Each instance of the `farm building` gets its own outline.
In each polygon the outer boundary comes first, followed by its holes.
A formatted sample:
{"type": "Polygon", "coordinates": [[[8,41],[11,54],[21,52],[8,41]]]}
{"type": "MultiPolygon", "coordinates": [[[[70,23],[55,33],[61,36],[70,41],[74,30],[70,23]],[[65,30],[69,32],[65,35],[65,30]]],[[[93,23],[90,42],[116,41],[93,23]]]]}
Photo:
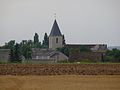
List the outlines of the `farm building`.
{"type": "Polygon", "coordinates": [[[104,61],[103,58],[107,49],[107,45],[105,44],[84,44],[86,45],[78,44],[68,44],[64,46],[70,49],[75,49],[69,53],[69,60],[72,61],[100,61],[98,62],[103,61],[104,61]],[[80,49],[83,48],[83,49],[86,48],[90,50],[91,51],[84,51],[80,49]]]}
{"type": "Polygon", "coordinates": [[[9,59],[10,49],[0,49],[0,62],[8,62],[9,59]]]}
{"type": "Polygon", "coordinates": [[[105,44],[66,44],[65,47],[70,48],[76,49],[80,49],[80,47],[85,47],[90,49],[91,51],[96,52],[106,52],[107,48],[107,45],[105,44]]]}
{"type": "Polygon", "coordinates": [[[49,61],[56,62],[66,60],[68,60],[68,57],[62,53],[58,51],[47,49],[33,48],[32,49],[32,61],[49,61]]]}
{"type": "MultiPolygon", "coordinates": [[[[49,37],[49,48],[43,49],[45,48],[32,48],[32,52],[31,57],[32,57],[31,61],[53,61],[55,62],[63,60],[86,60],[97,61],[101,61],[103,60],[103,56],[104,56],[107,49],[107,45],[105,44],[65,44],[65,39],[63,35],[60,30],[58,23],[57,25],[57,20],[54,20],[54,23],[51,30],[49,37]],[[78,50],[74,52],[75,51],[69,51],[69,55],[68,56],[70,57],[68,57],[61,52],[57,51],[58,48],[62,48],[65,47],[69,49],[78,50]],[[80,51],[81,46],[82,47],[87,48],[91,50],[91,52],[84,52],[80,51]]],[[[0,60],[7,60],[9,59],[9,55],[10,51],[9,49],[1,49],[0,52],[0,60]]]]}
{"type": "Polygon", "coordinates": [[[103,60],[103,56],[105,53],[107,49],[107,45],[105,44],[83,44],[85,45],[79,44],[64,44],[63,41],[64,43],[64,38],[63,38],[60,30],[56,20],[55,20],[51,31],[49,37],[49,49],[56,50],[58,48],[67,47],[65,48],[73,49],[75,50],[76,48],[79,52],[80,46],[81,47],[89,48],[92,52],[83,52],[85,53],[80,52],[81,53],[77,52],[75,53],[77,54],[72,54],[75,52],[70,52],[69,55],[69,60],[73,59],[71,60],[77,60],[81,59],[83,60],[88,59],[94,61],[101,61],[103,60]]]}

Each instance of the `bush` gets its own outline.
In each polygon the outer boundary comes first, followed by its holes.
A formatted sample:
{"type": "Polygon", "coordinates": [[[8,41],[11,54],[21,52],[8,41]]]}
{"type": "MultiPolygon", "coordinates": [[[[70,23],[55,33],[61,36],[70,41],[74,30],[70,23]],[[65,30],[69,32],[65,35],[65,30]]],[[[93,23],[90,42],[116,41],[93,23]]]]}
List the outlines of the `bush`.
{"type": "Polygon", "coordinates": [[[114,60],[114,57],[110,56],[105,56],[104,60],[106,61],[104,62],[114,62],[115,58],[114,60]]]}
{"type": "Polygon", "coordinates": [[[58,61],[58,63],[71,63],[67,60],[60,60],[62,61],[58,61]]]}
{"type": "Polygon", "coordinates": [[[109,50],[106,52],[105,61],[112,62],[120,62],[120,50],[116,49],[111,49],[113,50],[109,50]]]}

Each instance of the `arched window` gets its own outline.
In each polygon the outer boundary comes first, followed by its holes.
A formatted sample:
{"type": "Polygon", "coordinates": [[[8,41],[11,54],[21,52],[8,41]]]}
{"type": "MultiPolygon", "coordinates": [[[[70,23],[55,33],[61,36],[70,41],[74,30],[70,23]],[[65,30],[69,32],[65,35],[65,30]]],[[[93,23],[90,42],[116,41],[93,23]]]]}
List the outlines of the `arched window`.
{"type": "Polygon", "coordinates": [[[56,38],[56,43],[58,43],[58,38],[56,38]]]}

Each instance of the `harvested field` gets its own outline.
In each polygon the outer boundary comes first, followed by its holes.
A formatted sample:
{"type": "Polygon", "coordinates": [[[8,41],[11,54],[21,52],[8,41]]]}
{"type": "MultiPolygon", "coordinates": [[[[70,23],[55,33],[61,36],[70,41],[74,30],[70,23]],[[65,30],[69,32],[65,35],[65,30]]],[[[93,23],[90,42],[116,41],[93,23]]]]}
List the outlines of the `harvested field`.
{"type": "Polygon", "coordinates": [[[57,75],[59,76],[55,75],[57,76],[0,76],[0,90],[120,90],[120,75],[96,75],[98,76],[94,75],[57,75]]]}
{"type": "Polygon", "coordinates": [[[120,75],[120,64],[0,64],[0,75],[120,75]]]}

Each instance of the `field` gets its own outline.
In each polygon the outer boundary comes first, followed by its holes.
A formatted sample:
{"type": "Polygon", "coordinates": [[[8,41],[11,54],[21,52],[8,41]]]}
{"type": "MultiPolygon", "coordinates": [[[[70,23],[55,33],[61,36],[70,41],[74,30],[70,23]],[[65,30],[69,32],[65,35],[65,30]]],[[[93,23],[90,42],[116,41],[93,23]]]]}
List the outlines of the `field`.
{"type": "Polygon", "coordinates": [[[96,75],[98,76],[94,75],[65,75],[49,76],[37,76],[33,75],[35,76],[0,76],[0,90],[120,90],[120,75],[96,75]]]}
{"type": "Polygon", "coordinates": [[[120,64],[0,64],[0,75],[120,75],[120,64]]]}
{"type": "Polygon", "coordinates": [[[120,64],[0,64],[0,90],[120,90],[120,64]]]}

